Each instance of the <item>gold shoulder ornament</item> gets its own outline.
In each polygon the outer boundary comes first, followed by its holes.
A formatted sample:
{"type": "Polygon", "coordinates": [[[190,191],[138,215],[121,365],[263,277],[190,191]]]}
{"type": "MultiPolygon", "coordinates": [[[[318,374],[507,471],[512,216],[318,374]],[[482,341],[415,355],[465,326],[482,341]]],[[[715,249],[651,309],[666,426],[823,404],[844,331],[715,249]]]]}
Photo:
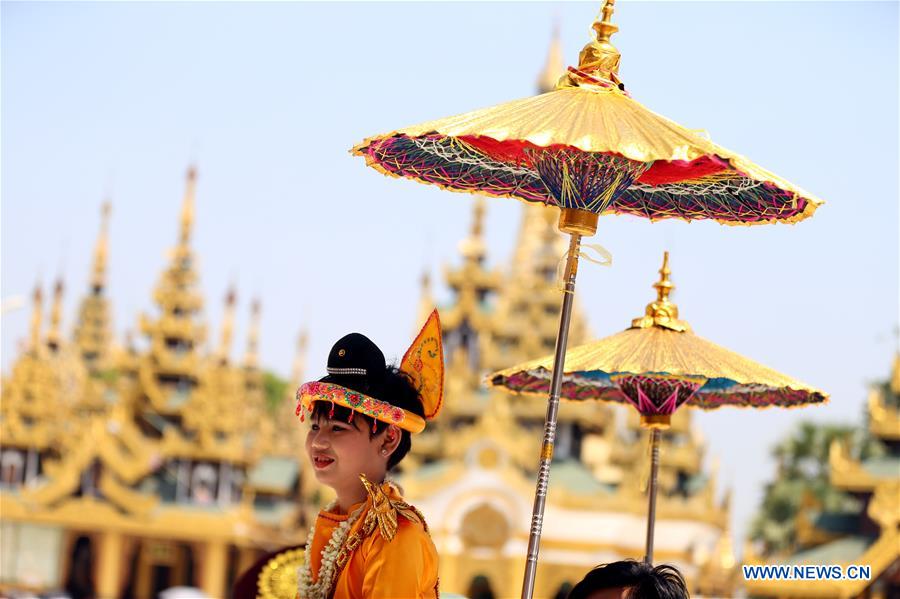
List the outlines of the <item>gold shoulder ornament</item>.
{"type": "Polygon", "coordinates": [[[420,512],[405,502],[391,499],[381,486],[372,483],[361,473],[360,478],[371,500],[372,504],[365,518],[362,529],[364,536],[368,536],[377,527],[383,539],[390,542],[395,537],[398,527],[398,514],[412,522],[424,524],[427,533],[427,526],[420,512]]]}

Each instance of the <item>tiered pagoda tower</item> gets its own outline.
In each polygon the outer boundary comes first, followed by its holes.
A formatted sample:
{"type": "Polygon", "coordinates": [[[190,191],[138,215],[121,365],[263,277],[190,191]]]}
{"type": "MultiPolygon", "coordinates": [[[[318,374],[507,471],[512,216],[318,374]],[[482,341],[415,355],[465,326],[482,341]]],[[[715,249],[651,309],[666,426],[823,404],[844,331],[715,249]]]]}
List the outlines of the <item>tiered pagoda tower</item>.
{"type": "Polygon", "coordinates": [[[147,418],[147,428],[151,435],[160,433],[169,425],[179,426],[181,418],[181,410],[189,401],[199,382],[199,347],[206,338],[206,327],[199,321],[204,302],[196,287],[198,280],[190,241],[194,219],[196,172],[192,167],[188,172],[180,220],[178,242],[171,252],[169,264],[162,274],[152,296],[160,312],[158,319],[143,315],[140,320],[140,330],[147,338],[151,348],[139,363],[139,376],[143,394],[136,407],[139,413],[157,414],[161,417],[154,422],[147,418]]]}
{"type": "Polygon", "coordinates": [[[38,284],[32,294],[32,311],[29,342],[27,348],[12,365],[10,376],[3,379],[3,400],[0,404],[0,437],[2,441],[2,453],[0,457],[0,483],[4,489],[17,489],[33,485],[37,482],[47,459],[59,454],[54,442],[57,430],[53,422],[59,414],[66,418],[67,406],[59,375],[53,367],[53,360],[41,334],[43,315],[43,292],[38,284]]]}

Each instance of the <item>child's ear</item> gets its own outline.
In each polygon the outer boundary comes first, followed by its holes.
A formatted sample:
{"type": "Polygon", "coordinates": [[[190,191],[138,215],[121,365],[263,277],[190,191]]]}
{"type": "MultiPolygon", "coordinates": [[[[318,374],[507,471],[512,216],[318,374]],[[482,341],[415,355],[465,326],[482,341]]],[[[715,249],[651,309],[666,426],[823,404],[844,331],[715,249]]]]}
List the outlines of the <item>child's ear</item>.
{"type": "Polygon", "coordinates": [[[401,439],[401,430],[395,425],[388,425],[384,437],[382,441],[381,450],[382,455],[390,456],[397,447],[401,439]]]}

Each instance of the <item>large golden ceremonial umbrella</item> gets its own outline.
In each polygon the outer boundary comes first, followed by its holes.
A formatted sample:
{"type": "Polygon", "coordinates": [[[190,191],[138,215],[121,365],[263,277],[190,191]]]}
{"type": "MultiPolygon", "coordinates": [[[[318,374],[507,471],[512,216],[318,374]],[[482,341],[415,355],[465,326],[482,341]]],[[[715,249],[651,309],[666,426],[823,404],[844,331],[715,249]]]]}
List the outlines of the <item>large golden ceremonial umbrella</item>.
{"type": "MultiPolygon", "coordinates": [[[[565,285],[553,372],[562,372],[582,236],[594,235],[600,213],[630,214],[653,219],[676,218],[687,220],[711,219],[725,224],[748,225],[780,222],[794,223],[812,215],[822,201],[744,158],[651,111],[630,97],[618,77],[619,53],[609,39],[619,29],[611,23],[614,0],[607,0],[602,11],[602,20],[592,25],[597,35],[580,53],[578,68],[570,67],[552,92],[371,137],[351,149],[382,173],[432,184],[454,191],[511,197],[560,207],[559,229],[571,236],[563,279],[565,285]]],[[[556,376],[551,383],[530,533],[522,598],[531,598],[556,429],[560,379],[556,376]]]]}
{"type": "MultiPolygon", "coordinates": [[[[668,428],[672,414],[684,404],[710,410],[726,405],[757,408],[776,406],[790,407],[827,401],[827,394],[695,335],[686,322],[678,319],[678,307],[668,300],[674,286],[669,279],[668,252],[665,252],[659,281],[653,285],[657,290],[657,300],[647,305],[645,315],[633,320],[630,328],[606,338],[573,348],[566,353],[560,393],[563,398],[575,400],[602,400],[630,404],[640,412],[642,426],[651,429],[651,471],[648,492],[648,516],[645,561],[652,564],[659,453],[660,430],[668,428]]],[[[517,393],[545,394],[549,390],[554,364],[551,356],[517,365],[488,376],[488,383],[517,393]]]]}

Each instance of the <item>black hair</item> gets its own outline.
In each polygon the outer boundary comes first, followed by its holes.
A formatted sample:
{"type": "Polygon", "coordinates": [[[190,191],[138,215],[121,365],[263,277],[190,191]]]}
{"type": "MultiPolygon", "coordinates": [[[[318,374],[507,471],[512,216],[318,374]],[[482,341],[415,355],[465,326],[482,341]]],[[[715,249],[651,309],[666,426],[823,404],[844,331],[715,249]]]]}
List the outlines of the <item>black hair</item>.
{"type": "MultiPolygon", "coordinates": [[[[377,396],[380,399],[424,418],[424,409],[420,394],[415,388],[410,377],[394,366],[390,365],[386,367],[384,378],[379,385],[377,396]]],[[[315,401],[312,407],[312,418],[326,418],[348,422],[358,429],[356,422],[357,418],[366,425],[371,439],[383,433],[387,429],[388,424],[343,406],[323,401],[315,401]]],[[[388,459],[387,466],[388,470],[394,468],[407,454],[411,448],[411,433],[400,428],[400,440],[397,447],[388,459]]]]}
{"type": "Polygon", "coordinates": [[[586,599],[594,592],[606,589],[617,588],[628,589],[627,599],[689,599],[689,594],[683,577],[674,566],[662,564],[654,567],[646,563],[633,560],[624,560],[599,566],[590,571],[569,593],[568,599],[586,599]]]}

